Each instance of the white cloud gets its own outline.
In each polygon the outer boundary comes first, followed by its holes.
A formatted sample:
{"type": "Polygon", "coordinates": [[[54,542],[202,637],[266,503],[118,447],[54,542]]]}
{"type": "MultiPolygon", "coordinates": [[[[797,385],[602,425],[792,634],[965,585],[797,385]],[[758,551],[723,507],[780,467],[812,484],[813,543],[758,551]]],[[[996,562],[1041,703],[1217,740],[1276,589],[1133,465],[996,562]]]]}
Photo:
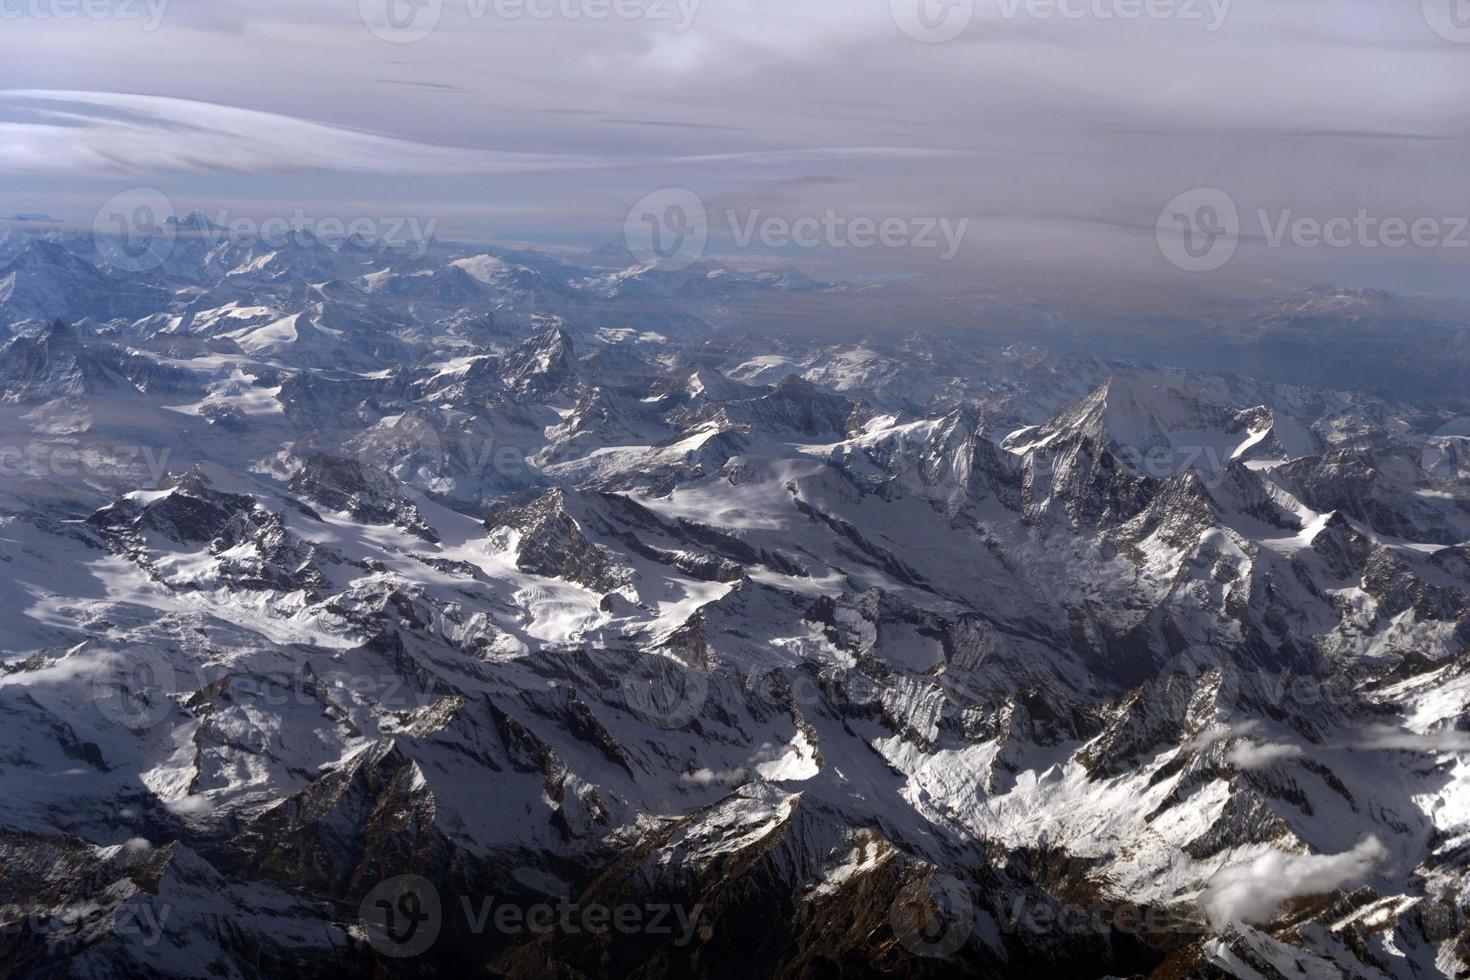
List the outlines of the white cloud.
{"type": "Polygon", "coordinates": [[[1419,733],[1404,729],[1385,726],[1371,726],[1355,739],[1347,743],[1350,748],[1420,751],[1428,753],[1443,752],[1470,752],[1470,732],[1447,730],[1419,733]]]}
{"type": "Polygon", "coordinates": [[[713,784],[736,785],[746,780],[750,772],[744,768],[738,768],[726,770],[713,770],[706,768],[701,768],[680,775],[680,781],[701,786],[713,784]]]}
{"type": "Polygon", "coordinates": [[[454,174],[563,169],[589,165],[586,158],[566,155],[514,153],[439,146],[329,125],[284,115],[184,99],[114,93],[35,90],[0,90],[0,107],[19,117],[0,122],[0,171],[43,174],[140,175],[186,171],[289,171],[314,169],[362,173],[454,174]]]}
{"type": "Polygon", "coordinates": [[[1214,725],[1200,732],[1195,738],[1184,743],[1181,747],[1184,751],[1198,752],[1203,751],[1218,742],[1229,738],[1250,735],[1260,730],[1263,726],[1257,719],[1238,723],[1214,725]]]}
{"type": "Polygon", "coordinates": [[[210,799],[202,795],[188,795],[175,800],[165,800],[164,805],[169,812],[177,816],[184,817],[200,816],[212,812],[214,805],[210,799]]]}
{"type": "Polygon", "coordinates": [[[1336,855],[1301,855],[1279,852],[1266,853],[1247,864],[1222,869],[1211,879],[1200,900],[1207,919],[1214,928],[1221,929],[1231,925],[1265,923],[1281,905],[1293,897],[1323,893],[1361,884],[1388,855],[1388,851],[1376,837],[1366,837],[1351,851],[1336,855]]]}
{"type": "Polygon", "coordinates": [[[1298,758],[1306,754],[1300,745],[1272,743],[1261,743],[1245,740],[1232,748],[1226,758],[1231,765],[1239,769],[1253,769],[1265,767],[1283,759],[1298,758]]]}
{"type": "Polygon", "coordinates": [[[107,92],[0,89],[0,171],[16,173],[149,176],[183,172],[232,172],[246,174],[311,170],[369,174],[476,175],[527,174],[657,163],[690,167],[715,163],[750,166],[804,164],[964,156],[956,152],[898,147],[833,147],[678,156],[506,152],[431,144],[268,112],[192,100],[107,92]]]}

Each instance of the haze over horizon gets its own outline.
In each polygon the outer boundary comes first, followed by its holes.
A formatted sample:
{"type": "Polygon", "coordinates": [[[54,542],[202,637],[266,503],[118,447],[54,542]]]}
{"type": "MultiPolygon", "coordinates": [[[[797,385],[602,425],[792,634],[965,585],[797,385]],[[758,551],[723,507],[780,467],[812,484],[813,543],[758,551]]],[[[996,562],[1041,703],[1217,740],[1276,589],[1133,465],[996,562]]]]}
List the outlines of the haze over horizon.
{"type": "MultiPolygon", "coordinates": [[[[557,0],[362,0],[358,3],[96,0],[102,19],[60,15],[66,6],[34,0],[5,7],[8,59],[0,71],[0,214],[43,213],[86,227],[113,195],[143,187],[161,191],[175,209],[259,220],[303,210],[316,217],[433,220],[438,237],[582,248],[622,242],[630,207],[669,188],[692,190],[708,213],[707,256],[755,265],[779,258],[838,275],[918,274],[943,280],[1153,285],[1162,295],[1250,293],[1325,280],[1446,299],[1466,299],[1463,157],[1469,113],[1447,94],[1464,88],[1468,51],[1448,0],[1419,3],[1075,0],[870,0],[778,6],[758,0],[603,4],[557,0]],[[1215,187],[1236,208],[1239,246],[1221,268],[1195,272],[1169,260],[1157,230],[1175,196],[1215,187]],[[888,244],[853,247],[848,225],[949,220],[955,246],[911,247],[917,224],[888,244]],[[767,219],[812,225],[832,215],[845,230],[820,232],[810,246],[751,232],[767,219]]],[[[1186,196],[1178,214],[1197,218],[1210,203],[1186,196]]]]}

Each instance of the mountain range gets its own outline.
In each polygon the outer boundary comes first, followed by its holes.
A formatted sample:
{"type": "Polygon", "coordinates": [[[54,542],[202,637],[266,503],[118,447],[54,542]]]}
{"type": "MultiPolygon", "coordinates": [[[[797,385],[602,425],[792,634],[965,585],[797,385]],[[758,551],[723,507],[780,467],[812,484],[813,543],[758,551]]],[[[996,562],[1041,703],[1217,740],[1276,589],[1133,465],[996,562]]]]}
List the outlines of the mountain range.
{"type": "MultiPolygon", "coordinates": [[[[742,303],[853,299],[869,287],[706,264],[675,273],[532,253],[238,242],[174,250],[158,269],[128,273],[60,234],[24,245],[0,272],[0,613],[7,623],[0,649],[0,976],[689,976],[1466,977],[1470,967],[1470,429],[1452,401],[1356,383],[1302,383],[914,329],[850,332],[752,327],[742,303]]],[[[1345,316],[1406,317],[1402,298],[1322,288],[1264,314],[1279,331],[1345,316]]]]}

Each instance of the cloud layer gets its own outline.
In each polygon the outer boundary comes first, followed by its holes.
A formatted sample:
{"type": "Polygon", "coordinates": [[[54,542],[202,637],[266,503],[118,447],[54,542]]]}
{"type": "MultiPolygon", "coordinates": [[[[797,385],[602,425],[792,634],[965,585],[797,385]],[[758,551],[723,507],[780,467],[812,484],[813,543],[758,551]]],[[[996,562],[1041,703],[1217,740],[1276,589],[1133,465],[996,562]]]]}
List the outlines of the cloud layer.
{"type": "Polygon", "coordinates": [[[58,176],[72,174],[111,176],[152,177],[181,171],[250,173],[315,169],[348,173],[426,174],[503,173],[588,166],[589,159],[570,155],[496,152],[432,145],[265,112],[184,99],[115,93],[0,89],[0,171],[58,176]]]}
{"type": "MultiPolygon", "coordinates": [[[[409,44],[383,39],[375,1],[307,5],[279,0],[178,0],[153,32],[131,22],[7,21],[6,97],[0,98],[0,172],[23,175],[12,210],[46,210],[60,180],[74,194],[88,180],[99,203],[119,191],[118,179],[154,184],[192,206],[245,198],[321,205],[324,193],[469,224],[491,237],[595,242],[616,239],[630,204],[661,187],[691,187],[716,208],[758,209],[792,219],[833,208],[850,217],[934,215],[973,219],[964,254],[946,270],[970,278],[1041,272],[1047,282],[1081,274],[1111,280],[1236,284],[1298,277],[1431,290],[1464,287],[1462,254],[1448,249],[1272,248],[1260,241],[1258,211],[1325,220],[1362,211],[1410,220],[1464,212],[1462,158],[1470,138],[1470,117],[1458,99],[1468,47],[1438,35],[1420,4],[1358,0],[1146,5],[1174,15],[1128,19],[1114,0],[1041,4],[1020,0],[975,0],[973,16],[950,41],[926,44],[902,30],[923,0],[833,0],[666,3],[633,18],[579,16],[580,2],[431,0],[435,29],[409,44]],[[1238,203],[1246,229],[1239,255],[1221,272],[1192,280],[1164,262],[1153,236],[1162,205],[1195,187],[1221,187],[1238,203]],[[274,179],[279,172],[346,175],[336,182],[274,179]]],[[[840,257],[880,267],[932,262],[932,258],[878,252],[840,257]]]]}

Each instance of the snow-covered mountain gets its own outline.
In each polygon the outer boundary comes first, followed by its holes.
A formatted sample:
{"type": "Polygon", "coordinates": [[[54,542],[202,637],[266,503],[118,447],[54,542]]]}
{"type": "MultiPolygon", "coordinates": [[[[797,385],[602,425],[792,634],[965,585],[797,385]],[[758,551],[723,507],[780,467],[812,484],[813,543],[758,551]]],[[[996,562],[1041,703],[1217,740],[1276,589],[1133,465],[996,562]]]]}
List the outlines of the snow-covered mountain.
{"type": "Polygon", "coordinates": [[[1470,426],[1420,404],[950,338],[769,335],[705,319],[699,300],[826,288],[800,276],[699,268],[673,281],[504,251],[416,257],[329,245],[178,253],[176,264],[130,279],[39,241],[0,274],[0,309],[18,336],[0,350],[0,779],[0,976],[846,976],[1465,977],[1470,964],[1470,426]]]}
{"type": "Polygon", "coordinates": [[[116,318],[136,318],[162,306],[170,295],[145,283],[107,275],[82,257],[53,242],[39,238],[30,241],[0,272],[0,322],[47,322],[58,317],[72,320],[89,317],[102,322],[116,318]]]}

